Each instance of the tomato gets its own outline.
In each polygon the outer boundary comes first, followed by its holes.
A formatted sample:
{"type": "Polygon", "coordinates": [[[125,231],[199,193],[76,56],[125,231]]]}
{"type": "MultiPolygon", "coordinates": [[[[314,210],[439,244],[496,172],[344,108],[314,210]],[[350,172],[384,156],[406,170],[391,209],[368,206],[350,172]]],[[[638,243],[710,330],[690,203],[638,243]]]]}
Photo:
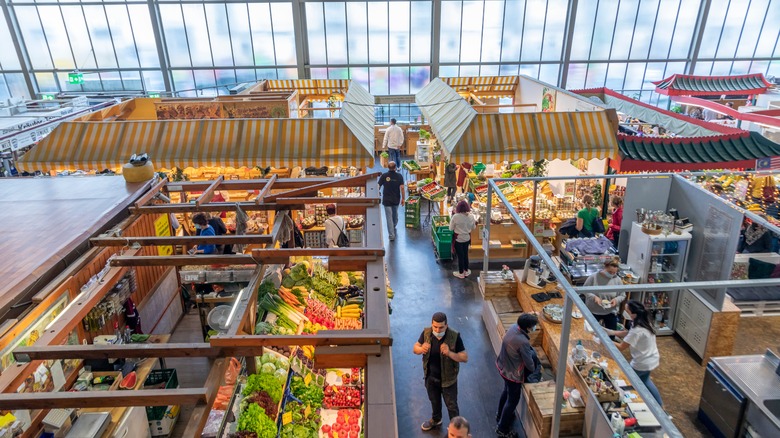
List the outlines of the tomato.
{"type": "Polygon", "coordinates": [[[350,416],[349,419],[349,423],[350,425],[354,425],[357,424],[358,420],[359,419],[355,416],[350,416]]]}
{"type": "Polygon", "coordinates": [[[325,423],[322,427],[322,432],[327,434],[331,432],[331,426],[326,424],[325,423]]]}
{"type": "Polygon", "coordinates": [[[360,431],[360,427],[359,425],[355,423],[356,424],[352,424],[350,427],[351,432],[357,433],[360,431]]]}
{"type": "Polygon", "coordinates": [[[336,422],[337,420],[337,424],[340,425],[344,424],[345,420],[344,417],[340,416],[338,416],[336,422]]]}

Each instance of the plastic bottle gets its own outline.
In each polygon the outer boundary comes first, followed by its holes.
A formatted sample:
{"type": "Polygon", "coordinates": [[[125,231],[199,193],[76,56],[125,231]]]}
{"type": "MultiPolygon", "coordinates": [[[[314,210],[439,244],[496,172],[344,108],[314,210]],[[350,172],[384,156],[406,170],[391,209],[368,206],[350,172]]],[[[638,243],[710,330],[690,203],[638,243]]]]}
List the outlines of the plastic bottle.
{"type": "Polygon", "coordinates": [[[118,323],[119,322],[115,322],[114,324],[114,328],[115,334],[114,344],[119,344],[123,342],[123,335],[119,328],[118,323]]]}
{"type": "Polygon", "coordinates": [[[625,427],[624,421],[620,414],[614,411],[611,416],[611,425],[614,432],[614,436],[618,437],[622,437],[625,427]]]}
{"type": "Polygon", "coordinates": [[[131,342],[131,335],[132,331],[129,326],[130,325],[127,325],[124,331],[124,342],[128,344],[131,342]]]}

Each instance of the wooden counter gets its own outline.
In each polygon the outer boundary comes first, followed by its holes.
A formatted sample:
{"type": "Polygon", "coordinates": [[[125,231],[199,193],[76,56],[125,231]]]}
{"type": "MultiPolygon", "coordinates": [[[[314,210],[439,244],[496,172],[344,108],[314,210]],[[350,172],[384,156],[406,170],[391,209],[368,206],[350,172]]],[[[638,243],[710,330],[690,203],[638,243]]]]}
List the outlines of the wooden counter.
{"type": "MultiPolygon", "coordinates": [[[[555,299],[541,303],[534,300],[531,295],[544,291],[556,291],[556,284],[548,285],[544,290],[534,288],[520,281],[522,277],[522,270],[514,271],[518,283],[517,296],[518,301],[524,312],[536,312],[539,317],[539,328],[542,338],[542,347],[549,360],[554,372],[557,372],[558,361],[561,345],[561,331],[562,325],[551,322],[543,316],[542,308],[549,304],[558,304],[563,305],[563,298],[555,299]]],[[[599,352],[608,363],[608,369],[613,378],[628,381],[613,359],[609,357],[606,349],[600,342],[596,342],[594,333],[589,332],[585,329],[584,318],[572,319],[568,352],[570,353],[579,339],[586,350],[599,352]],[[613,376],[617,370],[617,377],[613,376]]],[[[582,386],[581,380],[575,377],[573,362],[569,359],[567,368],[565,382],[567,387],[576,386],[581,392],[585,390],[582,386]]],[[[640,402],[641,397],[633,401],[640,402]]]]}
{"type": "MultiPolygon", "coordinates": [[[[102,436],[104,438],[111,438],[129,407],[115,407],[108,410],[105,408],[88,408],[80,409],[80,413],[99,412],[109,412],[111,416],[111,422],[102,436]]],[[[143,385],[146,379],[158,363],[158,358],[147,358],[138,363],[136,370],[137,380],[135,390],[140,389],[143,385]]],[[[166,334],[164,335],[151,335],[147,343],[167,343],[172,335],[166,334]]]]}

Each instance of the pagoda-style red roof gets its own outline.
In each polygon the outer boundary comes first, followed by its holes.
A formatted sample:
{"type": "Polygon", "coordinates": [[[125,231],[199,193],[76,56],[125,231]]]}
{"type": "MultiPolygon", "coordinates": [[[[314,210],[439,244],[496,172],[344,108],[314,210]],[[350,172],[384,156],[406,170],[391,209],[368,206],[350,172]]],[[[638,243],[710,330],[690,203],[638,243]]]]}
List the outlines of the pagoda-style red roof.
{"type": "Polygon", "coordinates": [[[748,95],[765,93],[771,85],[760,72],[755,74],[728,76],[701,76],[676,74],[657,82],[653,82],[656,86],[656,93],[672,96],[710,96],[733,95],[748,95]]]}

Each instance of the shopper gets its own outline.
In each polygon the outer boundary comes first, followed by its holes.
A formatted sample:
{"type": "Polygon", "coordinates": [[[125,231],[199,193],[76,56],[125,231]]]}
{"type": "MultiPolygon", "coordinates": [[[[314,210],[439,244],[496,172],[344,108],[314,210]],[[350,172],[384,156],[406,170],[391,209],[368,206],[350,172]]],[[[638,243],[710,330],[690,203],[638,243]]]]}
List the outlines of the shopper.
{"type": "Polygon", "coordinates": [[[627,302],[626,309],[622,312],[625,318],[632,321],[630,330],[617,331],[608,329],[605,331],[612,336],[618,336],[624,340],[617,346],[621,350],[630,349],[632,359],[630,364],[641,380],[658,403],[663,408],[663,403],[660,393],[650,377],[650,373],[659,366],[660,357],[656,342],[656,332],[651,323],[649,314],[641,302],[632,300],[627,302]]]}
{"type": "MultiPolygon", "coordinates": [[[[342,246],[339,243],[340,237],[343,232],[346,237],[346,225],[344,219],[340,216],[336,215],[336,207],[333,203],[326,206],[326,211],[329,217],[324,222],[325,234],[327,247],[333,248],[342,246]]],[[[348,246],[348,237],[347,239],[347,245],[342,245],[344,246],[348,246]]],[[[342,244],[344,243],[342,238],[342,244]]]]}
{"type": "Polygon", "coordinates": [[[610,201],[610,205],[613,209],[612,214],[607,232],[606,237],[612,241],[614,247],[618,249],[618,246],[623,216],[623,199],[619,196],[613,196],[610,201]]]}
{"type": "Polygon", "coordinates": [[[454,200],[457,188],[457,164],[451,162],[445,167],[445,171],[443,184],[447,189],[447,203],[452,204],[454,200]]]}
{"type": "Polygon", "coordinates": [[[457,381],[460,363],[466,363],[469,358],[459,332],[448,327],[446,314],[437,311],[432,317],[431,326],[424,329],[413,348],[414,354],[423,356],[423,368],[426,388],[432,408],[432,416],[420,426],[424,432],[440,426],[442,422],[442,397],[447,408],[449,417],[451,422],[460,415],[457,400],[457,381]]]}
{"type": "Polygon", "coordinates": [[[389,238],[390,241],[394,241],[396,236],[396,228],[398,221],[398,205],[404,206],[404,178],[396,171],[398,163],[391,161],[388,165],[388,172],[386,172],[379,177],[378,184],[382,191],[382,204],[384,208],[389,238]]]}
{"type": "Polygon", "coordinates": [[[447,429],[448,433],[447,438],[471,438],[469,422],[463,417],[459,416],[451,419],[447,429]]]}
{"type": "Polygon", "coordinates": [[[468,173],[471,171],[472,167],[471,163],[463,162],[458,168],[457,175],[457,179],[456,183],[458,188],[460,189],[462,193],[472,193],[468,190],[469,180],[468,173]]]}
{"type": "Polygon", "coordinates": [[[593,225],[594,219],[599,218],[599,211],[592,206],[593,200],[592,196],[589,194],[583,195],[582,202],[583,208],[578,211],[576,219],[576,228],[579,233],[579,237],[594,237],[593,225]]]}
{"type": "Polygon", "coordinates": [[[747,218],[745,220],[745,226],[740,237],[737,253],[749,253],[753,254],[758,253],[764,253],[771,252],[772,248],[772,236],[767,229],[747,218]]]}
{"type": "Polygon", "coordinates": [[[462,200],[457,205],[450,221],[449,229],[453,231],[453,240],[456,254],[458,261],[458,271],[453,273],[454,277],[461,278],[468,277],[471,273],[469,266],[469,258],[468,253],[471,242],[471,233],[476,227],[476,221],[472,213],[468,201],[462,200]]]}
{"type": "MultiPolygon", "coordinates": [[[[227,234],[227,227],[219,216],[208,216],[208,223],[214,231],[216,236],[225,235],[227,234]]],[[[227,249],[228,253],[232,253],[232,245],[226,246],[228,245],[215,245],[215,254],[225,254],[227,249]]],[[[202,235],[202,230],[196,229],[196,235],[202,235]]]]}
{"type": "MultiPolygon", "coordinates": [[[[607,328],[613,330],[617,330],[618,314],[618,310],[621,304],[626,298],[625,292],[597,292],[597,293],[586,293],[586,304],[593,315],[607,328]]],[[[589,276],[585,281],[584,286],[604,286],[623,285],[622,280],[617,275],[619,267],[620,261],[619,257],[614,257],[604,263],[603,269],[589,276]]]]}
{"type": "MultiPolygon", "coordinates": [[[[397,126],[395,117],[390,120],[390,125],[385,132],[383,143],[383,148],[387,150],[389,156],[387,161],[393,162],[397,165],[401,165],[401,156],[400,149],[403,145],[404,141],[404,134],[402,129],[397,126]]],[[[389,169],[389,162],[388,167],[389,169]]]]}
{"type": "MultiPolygon", "coordinates": [[[[197,236],[215,236],[215,229],[208,223],[208,219],[205,213],[197,213],[193,216],[192,221],[196,229],[197,236]]],[[[199,244],[194,250],[194,254],[214,254],[216,251],[216,244],[199,244]]]]}
{"type": "Polygon", "coordinates": [[[511,437],[517,437],[516,433],[511,429],[515,418],[515,411],[521,396],[522,386],[525,382],[539,381],[541,373],[541,365],[536,354],[530,342],[529,334],[535,330],[538,323],[538,318],[535,314],[525,313],[518,317],[516,324],[509,328],[503,338],[500,352],[496,361],[496,366],[504,382],[504,388],[499,403],[496,420],[498,424],[497,431],[498,438],[511,437]],[[530,375],[539,376],[534,379],[529,379],[530,375]]]}

